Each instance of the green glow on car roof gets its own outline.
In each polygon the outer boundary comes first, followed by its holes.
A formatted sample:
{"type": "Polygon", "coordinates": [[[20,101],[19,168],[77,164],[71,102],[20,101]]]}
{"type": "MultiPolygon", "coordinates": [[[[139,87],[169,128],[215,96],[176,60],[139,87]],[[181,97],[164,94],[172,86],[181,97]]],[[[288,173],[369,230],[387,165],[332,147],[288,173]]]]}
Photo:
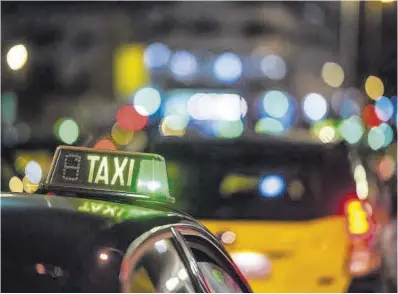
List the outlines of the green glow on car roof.
{"type": "Polygon", "coordinates": [[[131,219],[142,219],[149,218],[157,216],[164,216],[168,214],[166,212],[133,205],[116,203],[104,201],[97,200],[77,199],[75,198],[71,200],[75,209],[81,212],[85,212],[101,216],[108,217],[112,218],[117,221],[121,221],[131,219]]]}

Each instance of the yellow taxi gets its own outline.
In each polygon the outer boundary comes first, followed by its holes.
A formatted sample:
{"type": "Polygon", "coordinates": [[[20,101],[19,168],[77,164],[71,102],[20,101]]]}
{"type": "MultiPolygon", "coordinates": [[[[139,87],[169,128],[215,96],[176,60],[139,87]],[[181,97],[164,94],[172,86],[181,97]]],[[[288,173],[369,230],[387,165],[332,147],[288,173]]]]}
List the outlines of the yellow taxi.
{"type": "Polygon", "coordinates": [[[168,160],[169,184],[179,206],[199,219],[213,234],[217,235],[245,276],[255,292],[329,292],[368,291],[379,285],[381,258],[379,242],[379,214],[388,203],[380,203],[380,190],[356,156],[342,143],[321,144],[313,141],[300,141],[289,138],[253,138],[243,137],[233,140],[202,139],[185,141],[180,139],[164,138],[155,145],[154,150],[168,160]]]}

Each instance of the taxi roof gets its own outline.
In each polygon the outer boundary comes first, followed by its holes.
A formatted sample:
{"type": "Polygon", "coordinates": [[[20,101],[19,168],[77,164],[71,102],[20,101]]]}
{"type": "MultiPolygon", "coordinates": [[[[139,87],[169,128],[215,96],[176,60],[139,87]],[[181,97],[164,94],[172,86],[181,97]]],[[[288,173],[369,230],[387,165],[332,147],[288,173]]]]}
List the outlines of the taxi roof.
{"type": "Polygon", "coordinates": [[[72,259],[77,256],[82,259],[80,245],[86,243],[93,247],[96,242],[96,238],[101,236],[103,242],[113,246],[122,246],[119,250],[125,250],[130,243],[139,236],[157,226],[179,223],[183,221],[195,222],[191,217],[161,203],[151,203],[147,201],[135,200],[128,204],[118,203],[87,198],[82,198],[37,194],[11,193],[1,193],[0,201],[2,217],[2,251],[15,253],[15,256],[7,256],[18,260],[25,258],[29,258],[29,254],[45,254],[48,258],[65,262],[69,262],[64,256],[68,255],[72,259]]]}

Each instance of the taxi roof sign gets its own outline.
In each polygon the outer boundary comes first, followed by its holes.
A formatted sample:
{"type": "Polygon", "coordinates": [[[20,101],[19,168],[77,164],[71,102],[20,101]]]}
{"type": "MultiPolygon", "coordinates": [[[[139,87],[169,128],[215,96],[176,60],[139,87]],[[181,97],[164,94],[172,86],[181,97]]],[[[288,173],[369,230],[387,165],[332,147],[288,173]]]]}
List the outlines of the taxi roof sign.
{"type": "Polygon", "coordinates": [[[163,157],[159,155],[146,153],[134,153],[119,151],[100,150],[89,148],[65,146],[59,146],[55,152],[52,164],[45,185],[46,189],[59,189],[73,192],[88,191],[106,196],[126,196],[161,201],[174,202],[174,198],[169,196],[168,182],[165,161],[163,157]]]}

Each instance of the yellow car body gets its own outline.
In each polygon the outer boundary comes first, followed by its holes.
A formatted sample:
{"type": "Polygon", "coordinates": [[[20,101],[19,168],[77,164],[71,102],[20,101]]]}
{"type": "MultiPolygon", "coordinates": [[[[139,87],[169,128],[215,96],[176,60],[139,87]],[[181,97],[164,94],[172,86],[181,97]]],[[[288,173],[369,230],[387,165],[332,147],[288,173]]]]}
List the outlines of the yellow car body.
{"type": "Polygon", "coordinates": [[[343,217],[333,216],[312,221],[292,222],[238,221],[217,221],[207,220],[201,222],[214,234],[231,230],[235,235],[235,242],[225,245],[230,254],[246,252],[253,252],[265,255],[270,263],[270,272],[266,277],[255,279],[247,278],[254,292],[346,292],[351,279],[348,269],[348,252],[350,243],[347,234],[345,221],[343,217]]]}

